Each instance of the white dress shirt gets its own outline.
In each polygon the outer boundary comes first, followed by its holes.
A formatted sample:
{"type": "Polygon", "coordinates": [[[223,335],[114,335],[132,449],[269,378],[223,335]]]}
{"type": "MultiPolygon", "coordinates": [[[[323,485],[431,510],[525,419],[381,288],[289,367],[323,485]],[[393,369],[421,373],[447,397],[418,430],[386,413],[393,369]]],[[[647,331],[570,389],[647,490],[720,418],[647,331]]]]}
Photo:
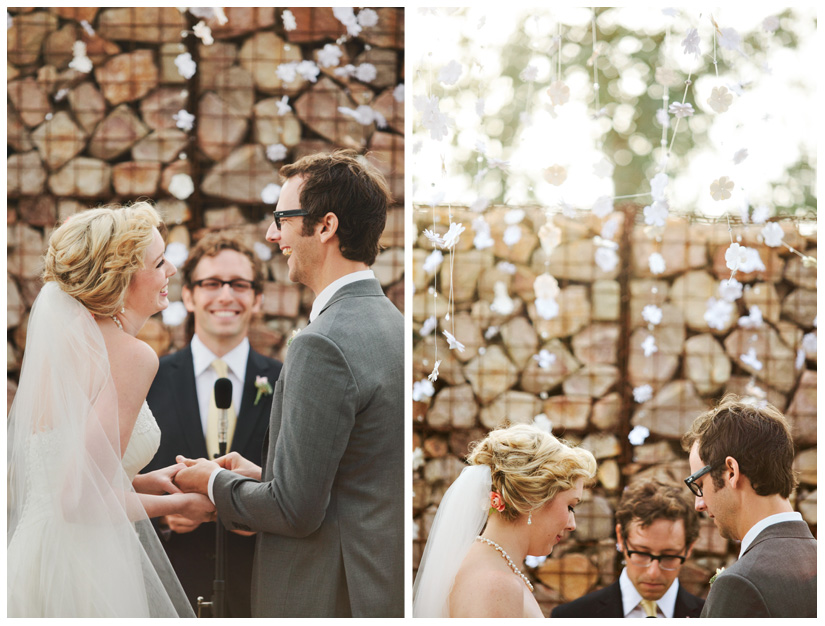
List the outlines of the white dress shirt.
{"type": "Polygon", "coordinates": [[[206,436],[210,399],[212,395],[215,382],[218,378],[217,374],[211,365],[215,359],[220,358],[227,364],[228,377],[232,384],[232,404],[235,414],[239,416],[250,346],[248,339],[244,338],[242,342],[223,357],[217,357],[195,334],[192,339],[191,346],[199,410],[204,436],[206,436]]]}
{"type": "Polygon", "coordinates": [[[802,515],[798,512],[787,512],[773,515],[762,519],[750,528],[742,540],[740,548],[739,558],[741,558],[749,546],[762,530],[772,525],[789,521],[803,521],[802,515]]]}
{"type": "MultiPolygon", "coordinates": [[[[642,598],[641,594],[637,590],[630,579],[625,568],[623,568],[619,580],[622,598],[624,618],[647,618],[646,614],[640,605],[642,598]]],[[[679,587],[679,582],[677,577],[662,597],[657,601],[657,617],[673,618],[676,600],[679,587]]]]}

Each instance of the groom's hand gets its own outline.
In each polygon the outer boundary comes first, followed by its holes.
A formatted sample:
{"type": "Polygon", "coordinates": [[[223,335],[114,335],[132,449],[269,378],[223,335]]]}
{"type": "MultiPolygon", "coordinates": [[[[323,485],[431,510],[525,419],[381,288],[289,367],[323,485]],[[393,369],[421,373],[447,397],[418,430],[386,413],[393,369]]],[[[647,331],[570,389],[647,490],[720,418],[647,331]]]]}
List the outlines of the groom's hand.
{"type": "Polygon", "coordinates": [[[175,483],[183,492],[194,492],[206,495],[208,491],[208,485],[209,479],[213,471],[220,466],[216,463],[202,458],[196,460],[188,459],[179,455],[175,458],[178,463],[183,463],[186,467],[178,472],[173,479],[175,483]]]}
{"type": "Polygon", "coordinates": [[[236,452],[232,452],[216,459],[216,463],[223,468],[243,476],[257,480],[261,480],[262,471],[261,467],[246,459],[236,452]]]}

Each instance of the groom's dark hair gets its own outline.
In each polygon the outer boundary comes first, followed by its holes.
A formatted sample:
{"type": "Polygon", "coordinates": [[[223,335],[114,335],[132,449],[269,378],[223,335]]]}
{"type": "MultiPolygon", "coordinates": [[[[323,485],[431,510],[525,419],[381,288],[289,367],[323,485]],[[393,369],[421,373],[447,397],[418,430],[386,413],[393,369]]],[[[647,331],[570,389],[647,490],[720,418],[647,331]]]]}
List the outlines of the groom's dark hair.
{"type": "Polygon", "coordinates": [[[703,463],[713,466],[710,475],[716,488],[721,489],[724,484],[725,458],[729,456],[736,459],[741,474],[747,477],[757,495],[764,496],[777,494],[786,499],[798,484],[793,470],[794,446],[788,422],[779,410],[767,403],[745,402],[733,394],[727,394],[718,406],[696,418],[690,430],[682,438],[682,448],[689,452],[694,443],[698,441],[698,454],[703,463]]]}
{"type": "Polygon", "coordinates": [[[280,173],[286,180],[300,175],[304,180],[299,194],[300,207],[310,214],[304,217],[302,236],[310,236],[316,224],[328,213],[334,213],[338,219],[337,235],[341,252],[344,258],[372,265],[380,249],[379,241],[385,227],[388,207],[392,199],[387,183],[383,176],[365,157],[350,149],[306,156],[281,168],[280,173]]]}

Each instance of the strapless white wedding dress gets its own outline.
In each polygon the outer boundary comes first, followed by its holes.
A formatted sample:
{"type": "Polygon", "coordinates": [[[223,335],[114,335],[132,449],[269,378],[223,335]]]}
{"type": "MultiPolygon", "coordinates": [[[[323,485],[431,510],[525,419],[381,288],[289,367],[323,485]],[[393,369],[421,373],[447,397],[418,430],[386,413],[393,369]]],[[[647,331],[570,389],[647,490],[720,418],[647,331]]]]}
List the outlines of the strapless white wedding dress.
{"type": "MultiPolygon", "coordinates": [[[[126,520],[108,520],[103,516],[90,524],[88,520],[76,521],[71,503],[73,486],[63,481],[56,474],[55,459],[59,459],[65,443],[57,430],[49,430],[29,436],[26,454],[28,492],[18,524],[8,546],[7,563],[8,616],[50,617],[141,616],[151,614],[150,595],[144,588],[143,581],[134,581],[135,572],[126,572],[118,561],[123,558],[136,564],[143,560],[135,553],[141,546],[135,540],[123,542],[130,545],[111,545],[119,533],[111,533],[111,526],[131,527],[124,532],[140,534],[139,526],[126,520]],[[104,576],[86,576],[89,568],[108,568],[104,576]]],[[[151,461],[160,444],[160,429],[145,401],[140,410],[121,463],[129,482],[151,461]]]]}

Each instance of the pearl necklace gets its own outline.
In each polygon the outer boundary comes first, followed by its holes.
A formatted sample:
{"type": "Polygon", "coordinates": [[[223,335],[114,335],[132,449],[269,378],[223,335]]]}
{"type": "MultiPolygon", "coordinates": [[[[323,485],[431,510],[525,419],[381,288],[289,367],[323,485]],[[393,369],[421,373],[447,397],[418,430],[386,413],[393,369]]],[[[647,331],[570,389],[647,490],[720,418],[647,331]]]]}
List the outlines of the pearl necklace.
{"type": "Polygon", "coordinates": [[[121,322],[120,321],[116,315],[111,315],[111,317],[116,324],[120,330],[125,332],[121,322]]]}
{"type": "Polygon", "coordinates": [[[514,573],[522,579],[532,593],[534,587],[525,574],[522,573],[512,560],[508,553],[495,542],[487,538],[481,536],[477,536],[476,540],[486,543],[500,553],[514,573]]]}

